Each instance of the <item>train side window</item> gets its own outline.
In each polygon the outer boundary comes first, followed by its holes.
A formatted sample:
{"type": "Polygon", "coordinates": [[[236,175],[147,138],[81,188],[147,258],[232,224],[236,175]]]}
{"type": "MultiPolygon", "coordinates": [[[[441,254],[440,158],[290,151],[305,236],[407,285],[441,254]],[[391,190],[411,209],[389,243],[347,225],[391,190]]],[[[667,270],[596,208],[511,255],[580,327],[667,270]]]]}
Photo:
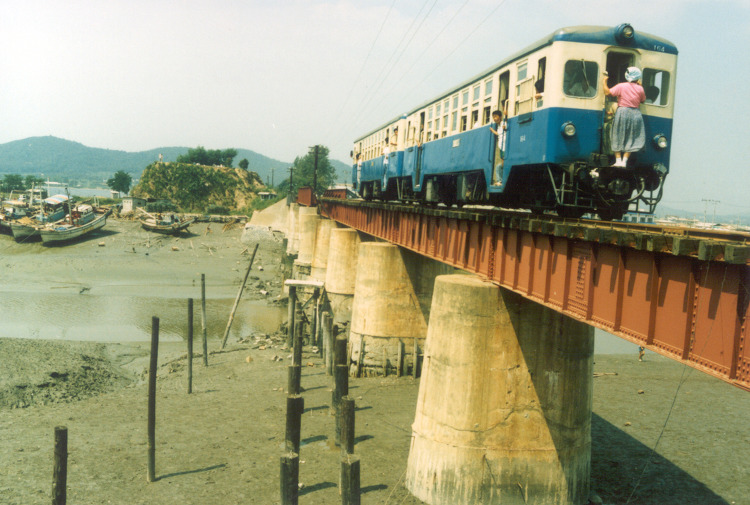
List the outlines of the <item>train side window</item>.
{"type": "Polygon", "coordinates": [[[598,80],[598,70],[599,66],[596,62],[581,60],[568,60],[565,65],[564,69],[563,88],[564,93],[569,96],[585,98],[590,98],[595,96],[597,92],[598,80]]]}
{"type": "Polygon", "coordinates": [[[544,93],[545,82],[546,66],[546,57],[540,59],[538,63],[537,79],[534,84],[536,93],[539,94],[544,93]]]}
{"type": "Polygon", "coordinates": [[[458,113],[453,111],[452,116],[452,123],[451,128],[452,132],[456,132],[458,127],[458,113]]]}
{"type": "Polygon", "coordinates": [[[452,99],[453,102],[452,107],[454,110],[458,109],[459,99],[458,93],[457,95],[454,95],[452,99]]]}
{"type": "Polygon", "coordinates": [[[492,108],[488,105],[483,108],[483,112],[482,123],[484,125],[488,124],[490,120],[491,109],[492,108]]]}
{"type": "Polygon", "coordinates": [[[471,128],[475,128],[479,126],[479,111],[476,109],[474,109],[471,114],[471,128]]]}
{"type": "Polygon", "coordinates": [[[485,94],[484,92],[485,97],[487,97],[491,95],[493,86],[491,85],[493,84],[492,79],[489,79],[485,81],[485,94]]]}
{"type": "Polygon", "coordinates": [[[518,64],[517,67],[517,81],[522,81],[527,78],[528,67],[528,63],[529,62],[525,61],[523,62],[518,64]]]}
{"type": "Polygon", "coordinates": [[[669,72],[657,69],[645,68],[643,72],[643,78],[642,82],[646,97],[646,103],[656,105],[663,106],[667,105],[668,101],[670,78],[669,72]]]}
{"type": "Polygon", "coordinates": [[[476,85],[473,89],[473,96],[472,100],[475,101],[479,100],[480,96],[480,85],[476,85]]]}

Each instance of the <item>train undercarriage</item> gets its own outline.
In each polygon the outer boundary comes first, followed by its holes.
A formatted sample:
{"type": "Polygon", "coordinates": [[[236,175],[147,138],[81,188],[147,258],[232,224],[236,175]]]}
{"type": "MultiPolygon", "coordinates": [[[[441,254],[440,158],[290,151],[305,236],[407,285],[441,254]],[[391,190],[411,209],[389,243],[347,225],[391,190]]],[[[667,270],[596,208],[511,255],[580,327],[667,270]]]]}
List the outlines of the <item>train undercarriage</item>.
{"type": "Polygon", "coordinates": [[[381,181],[363,181],[359,189],[360,195],[366,200],[413,202],[428,205],[462,206],[471,204],[490,205],[506,208],[527,209],[536,214],[555,212],[562,217],[579,218],[586,214],[597,214],[601,220],[617,220],[630,210],[652,213],[661,197],[667,170],[663,165],[629,168],[618,168],[590,162],[576,162],[565,165],[543,164],[515,168],[505,182],[505,187],[502,193],[488,191],[484,171],[426,175],[419,190],[414,189],[411,177],[389,178],[385,189],[381,181]]]}

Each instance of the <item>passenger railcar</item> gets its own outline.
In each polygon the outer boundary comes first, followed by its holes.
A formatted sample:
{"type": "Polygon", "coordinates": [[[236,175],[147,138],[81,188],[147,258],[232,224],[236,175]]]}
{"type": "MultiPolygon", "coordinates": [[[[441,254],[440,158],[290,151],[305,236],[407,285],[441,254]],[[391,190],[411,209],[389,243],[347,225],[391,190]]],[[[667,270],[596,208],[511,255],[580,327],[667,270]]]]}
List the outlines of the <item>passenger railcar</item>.
{"type": "Polygon", "coordinates": [[[673,44],[661,38],[636,31],[630,24],[613,27],[585,26],[562,28],[495,66],[354,140],[352,183],[363,198],[451,204],[490,204],[511,208],[524,208],[536,213],[554,211],[565,217],[579,217],[586,213],[596,213],[603,219],[619,219],[628,209],[652,212],[662,195],[664,181],[669,170],[677,49],[673,44]],[[601,80],[607,70],[609,87],[625,80],[625,70],[632,65],[641,68],[647,100],[640,108],[645,122],[646,147],[631,156],[628,167],[613,167],[609,138],[615,100],[604,95],[601,80]],[[504,110],[504,139],[500,140],[491,130],[493,110],[504,110]]]}

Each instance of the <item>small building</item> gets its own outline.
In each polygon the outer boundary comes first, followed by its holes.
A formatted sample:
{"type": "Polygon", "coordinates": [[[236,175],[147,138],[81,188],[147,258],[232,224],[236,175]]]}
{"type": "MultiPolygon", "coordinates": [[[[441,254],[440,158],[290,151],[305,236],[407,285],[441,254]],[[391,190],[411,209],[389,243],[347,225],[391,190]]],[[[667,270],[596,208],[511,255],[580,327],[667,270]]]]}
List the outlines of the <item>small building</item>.
{"type": "Polygon", "coordinates": [[[121,195],[119,191],[114,190],[110,190],[111,198],[116,199],[116,198],[120,198],[121,195]]]}
{"type": "Polygon", "coordinates": [[[134,212],[136,208],[141,207],[145,207],[146,203],[147,203],[145,199],[129,196],[127,196],[122,198],[122,213],[134,212]]]}
{"type": "Polygon", "coordinates": [[[274,198],[278,195],[274,192],[268,192],[264,191],[262,192],[258,192],[257,194],[260,198],[262,200],[270,200],[274,198]]]}

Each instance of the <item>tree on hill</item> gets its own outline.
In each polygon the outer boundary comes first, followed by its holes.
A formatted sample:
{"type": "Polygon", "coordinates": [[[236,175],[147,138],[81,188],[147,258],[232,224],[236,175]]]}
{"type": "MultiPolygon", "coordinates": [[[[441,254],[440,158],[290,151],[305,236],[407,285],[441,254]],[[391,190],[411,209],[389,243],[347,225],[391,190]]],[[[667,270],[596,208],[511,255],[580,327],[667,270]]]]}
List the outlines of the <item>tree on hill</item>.
{"type": "Polygon", "coordinates": [[[189,149],[187,155],[179,155],[176,160],[179,163],[195,164],[207,166],[215,166],[222,165],[228,167],[232,167],[233,160],[237,155],[237,150],[232,148],[223,150],[207,150],[201,145],[194,149],[189,149]]]}
{"type": "Polygon", "coordinates": [[[27,175],[24,180],[24,182],[25,188],[30,189],[36,186],[38,186],[42,185],[45,181],[45,180],[39,177],[37,177],[33,175],[27,175]]]}
{"type": "Polygon", "coordinates": [[[132,180],[132,176],[121,170],[115,173],[113,177],[107,180],[107,186],[111,189],[119,192],[123,194],[128,194],[132,180]]]}
{"type": "MultiPolygon", "coordinates": [[[[318,195],[322,194],[336,179],[336,174],[335,169],[328,159],[329,149],[324,146],[314,146],[305,156],[296,158],[293,165],[294,172],[292,178],[293,191],[301,187],[307,186],[312,187],[315,179],[316,153],[317,147],[317,178],[315,191],[318,195]]],[[[289,186],[289,180],[287,179],[279,186],[285,191],[289,186]]]]}
{"type": "Polygon", "coordinates": [[[182,163],[153,163],[145,168],[137,185],[133,188],[132,196],[169,200],[182,210],[203,212],[210,206],[221,206],[234,210],[248,209],[257,198],[257,193],[262,187],[262,182],[256,173],[239,169],[182,163]]]}
{"type": "Polygon", "coordinates": [[[238,165],[239,167],[245,170],[248,170],[249,166],[249,161],[245,158],[241,160],[238,165]]]}
{"type": "Polygon", "coordinates": [[[0,186],[3,192],[20,191],[25,189],[23,176],[16,174],[5,174],[1,183],[0,182],[0,186]]]}

